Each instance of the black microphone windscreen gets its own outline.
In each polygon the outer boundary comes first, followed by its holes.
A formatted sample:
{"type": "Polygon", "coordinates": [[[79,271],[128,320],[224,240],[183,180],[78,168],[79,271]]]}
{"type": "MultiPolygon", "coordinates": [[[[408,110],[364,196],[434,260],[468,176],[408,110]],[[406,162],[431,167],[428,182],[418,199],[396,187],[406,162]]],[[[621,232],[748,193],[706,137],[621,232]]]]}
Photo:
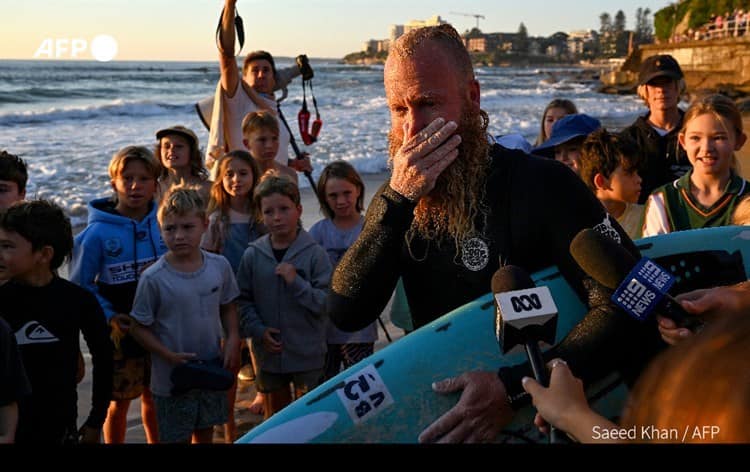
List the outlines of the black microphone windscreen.
{"type": "Polygon", "coordinates": [[[491,282],[491,289],[494,294],[504,293],[517,290],[521,290],[535,287],[535,284],[527,272],[523,269],[517,266],[507,265],[498,269],[493,275],[491,282]]]}
{"type": "Polygon", "coordinates": [[[637,263],[636,258],[622,246],[611,238],[591,229],[584,229],[575,236],[570,245],[570,251],[572,256],[584,271],[598,282],[610,289],[615,290],[637,263]]]}

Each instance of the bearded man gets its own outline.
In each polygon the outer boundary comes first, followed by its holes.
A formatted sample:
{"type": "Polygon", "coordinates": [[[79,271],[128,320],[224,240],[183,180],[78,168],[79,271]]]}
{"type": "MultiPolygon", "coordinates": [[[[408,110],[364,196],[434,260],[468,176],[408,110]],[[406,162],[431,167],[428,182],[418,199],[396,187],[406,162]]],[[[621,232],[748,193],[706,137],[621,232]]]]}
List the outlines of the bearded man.
{"type": "MultiPolygon", "coordinates": [[[[389,137],[392,173],[389,181],[378,190],[369,206],[363,232],[340,262],[333,277],[327,312],[338,328],[351,331],[363,328],[378,317],[401,275],[416,329],[489,291],[493,274],[501,263],[519,265],[530,273],[555,264],[592,309],[584,321],[548,354],[565,359],[575,373],[585,381],[597,379],[613,370],[628,367],[640,368],[626,345],[636,337],[643,338],[644,327],[623,313],[615,313],[604,290],[587,277],[569,254],[569,243],[581,229],[595,227],[607,232],[635,252],[632,242],[575,174],[561,163],[490,144],[486,131],[489,117],[480,108],[480,91],[469,56],[458,33],[449,24],[410,31],[392,46],[384,70],[385,90],[392,121],[389,137]]],[[[527,364],[492,372],[471,372],[436,384],[436,391],[444,393],[464,390],[457,405],[422,432],[420,442],[492,441],[512,416],[514,408],[528,402],[519,380],[532,372],[527,364]]],[[[657,328],[650,326],[651,337],[659,341],[657,328]]]]}

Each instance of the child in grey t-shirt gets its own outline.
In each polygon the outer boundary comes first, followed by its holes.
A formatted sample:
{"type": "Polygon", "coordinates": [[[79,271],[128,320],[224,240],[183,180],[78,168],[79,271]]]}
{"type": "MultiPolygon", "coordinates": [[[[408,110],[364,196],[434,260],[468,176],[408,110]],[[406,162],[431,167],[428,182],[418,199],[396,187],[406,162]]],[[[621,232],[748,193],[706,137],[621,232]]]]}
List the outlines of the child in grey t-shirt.
{"type": "Polygon", "coordinates": [[[151,387],[154,394],[160,438],[161,442],[190,442],[192,436],[199,442],[211,443],[213,434],[213,426],[227,421],[227,400],[225,391],[193,390],[173,396],[171,377],[174,367],[191,359],[206,360],[222,358],[224,369],[235,370],[239,361],[239,339],[236,307],[234,301],[239,292],[232,269],[226,258],[203,251],[200,247],[200,240],[207,227],[204,200],[196,189],[175,187],[163,200],[158,213],[163,239],[170,250],[143,273],[139,282],[131,315],[137,321],[131,331],[137,340],[152,353],[151,387]],[[225,340],[223,353],[221,345],[222,336],[225,340]]]}

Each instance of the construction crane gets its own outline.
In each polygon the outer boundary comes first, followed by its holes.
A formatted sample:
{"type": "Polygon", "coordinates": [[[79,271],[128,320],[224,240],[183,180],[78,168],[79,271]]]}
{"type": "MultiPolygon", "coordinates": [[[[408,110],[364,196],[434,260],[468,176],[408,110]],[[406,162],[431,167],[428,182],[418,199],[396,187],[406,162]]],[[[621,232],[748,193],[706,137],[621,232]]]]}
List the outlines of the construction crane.
{"type": "Polygon", "coordinates": [[[479,19],[485,19],[485,16],[480,14],[476,14],[457,12],[451,12],[451,14],[466,16],[475,17],[476,21],[476,28],[479,29],[479,19]]]}

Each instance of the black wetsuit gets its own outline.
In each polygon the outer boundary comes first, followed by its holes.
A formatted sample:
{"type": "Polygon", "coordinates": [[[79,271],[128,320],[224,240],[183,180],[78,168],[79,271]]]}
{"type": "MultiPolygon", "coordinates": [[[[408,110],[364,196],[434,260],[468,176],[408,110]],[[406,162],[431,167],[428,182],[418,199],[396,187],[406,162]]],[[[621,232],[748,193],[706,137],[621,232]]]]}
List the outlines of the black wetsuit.
{"type": "Polygon", "coordinates": [[[26,396],[30,394],[30,388],[17,345],[13,331],[10,327],[3,319],[2,313],[0,313],[0,407],[19,402],[26,396]]]}
{"type": "Polygon", "coordinates": [[[66,280],[56,277],[44,287],[32,287],[11,281],[0,287],[3,316],[15,333],[32,392],[19,403],[19,421],[16,437],[16,442],[52,443],[61,444],[77,432],[77,393],[76,376],[78,365],[79,337],[82,332],[92,358],[92,404],[90,414],[85,424],[95,428],[101,428],[106,417],[112,390],[112,347],[109,335],[109,328],[99,303],[90,292],[66,280]]]}
{"type": "Polygon", "coordinates": [[[652,191],[661,186],[679,178],[692,168],[685,151],[679,144],[678,136],[682,123],[684,112],[680,110],[680,122],[675,128],[662,137],[648,122],[648,114],[638,117],[635,122],[621,131],[622,135],[630,138],[641,152],[641,163],[639,167],[639,174],[642,179],[641,192],[638,203],[644,204],[652,191]]]}
{"type": "MultiPolygon", "coordinates": [[[[572,239],[581,229],[599,226],[618,232],[628,250],[636,251],[632,242],[613,218],[608,218],[604,209],[592,193],[570,169],[558,162],[535,157],[495,145],[490,150],[491,164],[486,184],[486,203],[490,210],[486,225],[479,221],[475,227],[484,229],[479,237],[485,244],[475,241],[457,256],[452,241],[442,241],[440,245],[415,239],[411,245],[411,256],[404,237],[412,222],[415,205],[384,184],[371,201],[362,234],[336,267],[327,306],[329,316],[339,328],[351,331],[365,327],[380,314],[390,297],[398,277],[402,276],[415,327],[419,327],[490,291],[491,276],[499,268],[499,260],[522,267],[530,273],[556,264],[566,279],[584,300],[588,300],[591,311],[569,336],[547,354],[565,358],[575,373],[586,381],[598,379],[614,370],[620,370],[629,381],[642,367],[642,359],[652,357],[658,343],[658,332],[654,324],[642,324],[613,308],[604,289],[587,277],[570,255],[569,246],[572,239]],[[633,343],[638,345],[638,355],[633,354],[633,343]]],[[[520,377],[531,373],[526,364],[515,368],[501,369],[501,375],[511,396],[521,393],[520,377]]]]}

